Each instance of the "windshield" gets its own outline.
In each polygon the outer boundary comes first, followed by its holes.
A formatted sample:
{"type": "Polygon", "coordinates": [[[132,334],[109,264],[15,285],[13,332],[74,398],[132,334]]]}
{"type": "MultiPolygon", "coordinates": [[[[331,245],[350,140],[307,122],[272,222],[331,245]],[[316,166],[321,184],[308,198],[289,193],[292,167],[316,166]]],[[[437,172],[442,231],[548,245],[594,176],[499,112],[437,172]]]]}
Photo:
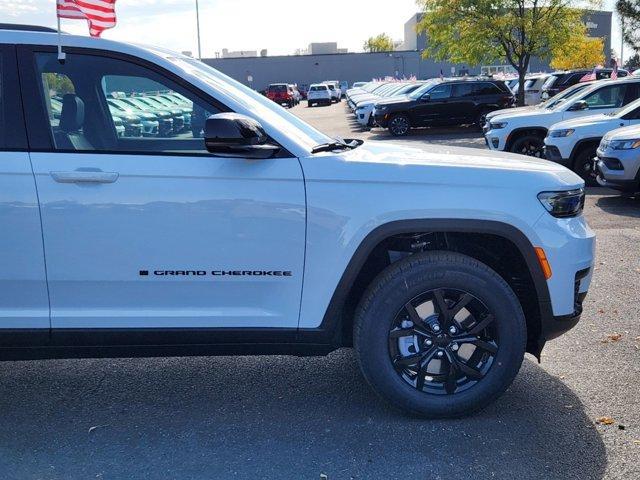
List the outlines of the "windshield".
{"type": "Polygon", "coordinates": [[[408,95],[410,98],[415,99],[419,98],[434,86],[440,83],[441,83],[441,81],[436,79],[433,79],[426,82],[420,87],[418,88],[408,95]]]}
{"type": "Polygon", "coordinates": [[[145,47],[154,53],[167,59],[187,74],[197,78],[209,86],[213,91],[222,93],[234,101],[243,108],[245,113],[262,122],[268,123],[280,132],[285,132],[289,138],[300,143],[309,153],[316,145],[335,141],[331,137],[321,132],[294,115],[260,94],[209,66],[195,59],[166,50],[145,47]]]}
{"type": "Polygon", "coordinates": [[[640,107],[640,99],[637,100],[632,102],[623,108],[618,111],[619,112],[614,113],[615,117],[620,118],[625,116],[628,114],[632,113],[632,112],[640,107]]]}
{"type": "Polygon", "coordinates": [[[563,91],[552,97],[544,103],[540,104],[541,108],[552,109],[557,107],[575,95],[579,93],[583,90],[591,84],[577,84],[563,91]]]}

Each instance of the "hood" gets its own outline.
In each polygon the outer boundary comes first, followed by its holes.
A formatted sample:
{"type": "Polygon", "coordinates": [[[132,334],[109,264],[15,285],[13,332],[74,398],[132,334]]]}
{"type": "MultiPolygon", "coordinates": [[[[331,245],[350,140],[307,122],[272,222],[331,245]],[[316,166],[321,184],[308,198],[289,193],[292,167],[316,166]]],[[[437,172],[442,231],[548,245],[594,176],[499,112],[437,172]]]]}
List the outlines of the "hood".
{"type": "Polygon", "coordinates": [[[554,110],[531,108],[533,109],[528,109],[509,109],[508,112],[494,116],[491,120],[498,122],[509,122],[511,119],[516,121],[521,118],[526,118],[529,125],[533,125],[532,121],[537,121],[539,118],[541,122],[548,122],[545,117],[555,113],[554,110]]]}
{"type": "Polygon", "coordinates": [[[485,117],[488,120],[495,117],[495,116],[505,114],[518,113],[526,111],[530,112],[536,109],[536,106],[523,106],[511,108],[501,109],[489,112],[485,117]]]}
{"type": "Polygon", "coordinates": [[[407,95],[401,95],[397,96],[387,98],[381,99],[377,103],[376,101],[376,105],[386,105],[404,103],[408,103],[412,101],[413,101],[413,99],[407,95]]]}
{"type": "Polygon", "coordinates": [[[592,115],[584,117],[580,117],[556,123],[549,129],[552,130],[567,129],[571,128],[575,129],[580,127],[584,128],[611,123],[619,124],[625,121],[615,117],[603,114],[599,114],[597,115],[592,115]]]}
{"type": "Polygon", "coordinates": [[[618,128],[607,133],[604,137],[604,139],[609,140],[628,140],[640,138],[640,125],[634,125],[621,128],[618,128]]]}
{"type": "Polygon", "coordinates": [[[492,150],[429,144],[417,147],[410,143],[365,141],[359,148],[339,153],[327,154],[328,157],[335,156],[336,168],[324,169],[327,173],[334,172],[336,181],[347,181],[385,183],[415,183],[449,185],[453,188],[467,186],[485,189],[526,189],[538,192],[549,189],[579,188],[583,183],[582,179],[573,172],[559,164],[542,159],[492,150]]]}

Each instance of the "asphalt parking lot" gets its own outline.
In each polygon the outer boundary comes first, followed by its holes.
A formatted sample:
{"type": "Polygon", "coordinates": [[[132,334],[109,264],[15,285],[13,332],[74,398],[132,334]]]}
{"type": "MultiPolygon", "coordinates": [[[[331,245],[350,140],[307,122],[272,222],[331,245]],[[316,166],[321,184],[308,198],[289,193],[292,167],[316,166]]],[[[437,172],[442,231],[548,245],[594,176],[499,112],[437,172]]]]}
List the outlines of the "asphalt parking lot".
{"type": "MultiPolygon", "coordinates": [[[[581,322],[574,330],[547,345],[540,365],[529,355],[512,387],[493,405],[471,418],[447,421],[427,421],[405,416],[379,402],[361,376],[352,351],[345,349],[321,358],[271,357],[240,357],[41,361],[0,363],[0,479],[25,479],[321,479],[407,479],[635,479],[640,478],[640,323],[637,305],[640,280],[640,200],[623,198],[603,189],[590,190],[585,214],[598,236],[596,272],[581,322]],[[613,424],[596,423],[599,417],[611,417],[613,424]]],[[[344,104],[309,109],[303,103],[291,111],[329,133],[349,137],[389,140],[387,132],[360,132],[347,116],[344,104]]],[[[447,143],[484,148],[479,132],[462,128],[417,132],[406,141],[447,143]]]]}

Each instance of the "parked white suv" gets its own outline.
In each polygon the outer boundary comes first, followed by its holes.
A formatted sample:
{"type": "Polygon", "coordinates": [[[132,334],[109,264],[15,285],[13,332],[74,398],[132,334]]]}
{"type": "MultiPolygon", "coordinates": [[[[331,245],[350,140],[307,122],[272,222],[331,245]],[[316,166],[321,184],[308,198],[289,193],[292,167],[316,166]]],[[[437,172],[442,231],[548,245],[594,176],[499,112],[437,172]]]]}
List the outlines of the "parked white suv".
{"type": "Polygon", "coordinates": [[[196,59],[167,50],[65,34],[66,62],[57,61],[57,32],[0,30],[0,118],[12,120],[0,125],[0,359],[231,354],[271,354],[324,355],[338,348],[354,346],[365,378],[385,400],[409,413],[432,417],[456,417],[475,411],[496,399],[514,380],[526,351],[539,357],[544,344],[577,324],[593,272],[595,239],[583,216],[584,182],[569,170],[551,162],[474,149],[331,138],[267,98],[196,59]],[[175,92],[189,101],[193,130],[162,138],[118,136],[105,101],[114,90],[175,92]],[[62,96],[60,118],[51,116],[50,99],[62,96]]]}
{"type": "Polygon", "coordinates": [[[328,85],[324,84],[312,84],[309,88],[307,95],[307,99],[308,107],[312,107],[314,105],[331,105],[332,101],[332,95],[328,85]]]}
{"type": "Polygon", "coordinates": [[[338,81],[325,81],[324,84],[328,85],[330,92],[331,92],[332,100],[336,102],[341,102],[342,96],[342,92],[340,88],[339,83],[338,81]]]}
{"type": "Polygon", "coordinates": [[[551,126],[545,139],[544,155],[546,159],[559,163],[575,171],[588,183],[595,183],[593,167],[593,160],[602,137],[608,132],[621,127],[640,124],[640,100],[636,100],[615,113],[597,115],[578,118],[557,123],[551,126]]]}
{"type": "Polygon", "coordinates": [[[552,108],[519,111],[515,113],[506,113],[492,117],[485,133],[486,142],[490,149],[495,150],[508,151],[538,157],[543,157],[544,139],[550,126],[561,121],[589,115],[610,113],[615,111],[640,97],[640,78],[627,77],[620,80],[607,80],[596,82],[593,86],[565,99],[552,108]]]}
{"type": "Polygon", "coordinates": [[[640,191],[640,125],[635,125],[610,131],[604,136],[597,150],[596,165],[596,177],[598,184],[624,192],[633,194],[640,191]]]}

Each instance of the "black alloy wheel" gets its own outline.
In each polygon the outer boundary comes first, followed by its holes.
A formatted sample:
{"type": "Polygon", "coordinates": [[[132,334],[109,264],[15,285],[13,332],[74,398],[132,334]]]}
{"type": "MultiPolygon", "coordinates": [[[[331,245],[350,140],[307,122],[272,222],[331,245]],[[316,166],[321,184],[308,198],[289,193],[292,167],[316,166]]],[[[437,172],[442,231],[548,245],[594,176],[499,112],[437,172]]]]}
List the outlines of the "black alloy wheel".
{"type": "Polygon", "coordinates": [[[391,360],[396,371],[407,383],[422,392],[439,395],[456,393],[466,390],[482,380],[491,368],[499,348],[498,337],[493,324],[494,316],[482,302],[470,293],[461,290],[440,288],[426,292],[409,301],[396,316],[389,334],[389,349],[391,360]]]}
{"type": "Polygon", "coordinates": [[[391,134],[395,136],[402,136],[407,135],[409,131],[411,126],[408,118],[404,115],[395,115],[390,119],[388,124],[388,128],[391,134]]]}

